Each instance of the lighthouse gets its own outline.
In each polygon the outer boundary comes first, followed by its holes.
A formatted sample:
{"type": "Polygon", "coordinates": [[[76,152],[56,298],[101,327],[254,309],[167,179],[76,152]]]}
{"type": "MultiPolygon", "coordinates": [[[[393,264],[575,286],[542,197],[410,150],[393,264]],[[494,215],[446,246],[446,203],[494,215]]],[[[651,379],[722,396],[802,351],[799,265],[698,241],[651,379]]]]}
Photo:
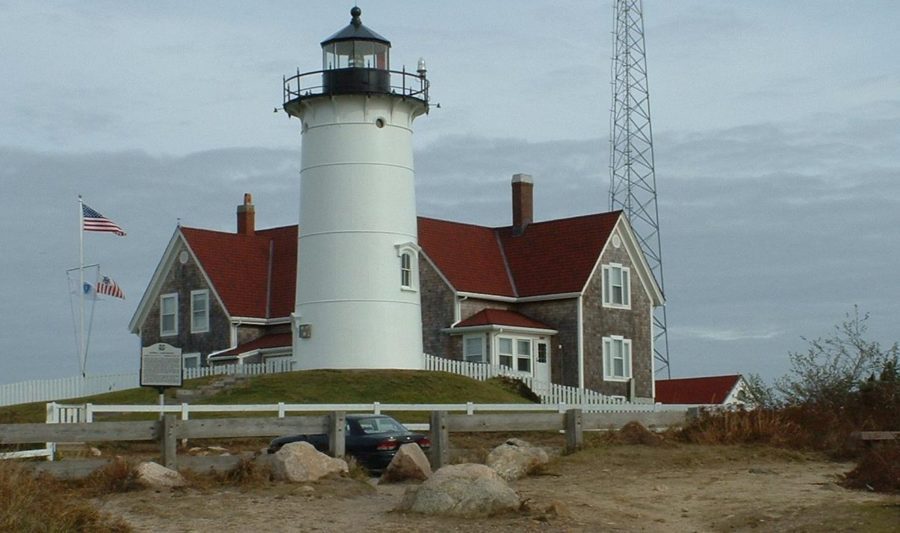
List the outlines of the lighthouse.
{"type": "Polygon", "coordinates": [[[361,23],[361,9],[353,7],[350,24],[322,42],[322,69],[284,78],[284,111],[301,121],[300,222],[295,310],[292,316],[292,351],[296,369],[350,368],[422,368],[422,327],[418,272],[417,227],[412,146],[412,121],[429,110],[425,61],[420,59],[415,72],[391,70],[389,41],[361,23]]]}

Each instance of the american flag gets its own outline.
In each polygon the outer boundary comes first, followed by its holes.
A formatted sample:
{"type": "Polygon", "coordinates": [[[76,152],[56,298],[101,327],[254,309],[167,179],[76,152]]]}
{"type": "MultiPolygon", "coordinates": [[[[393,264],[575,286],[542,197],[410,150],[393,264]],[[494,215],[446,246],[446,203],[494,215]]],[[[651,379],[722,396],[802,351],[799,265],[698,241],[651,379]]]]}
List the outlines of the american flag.
{"type": "Polygon", "coordinates": [[[125,231],[115,223],[87,205],[82,203],[83,217],[83,228],[85,231],[108,232],[112,232],[120,236],[126,236],[125,231]]]}
{"type": "Polygon", "coordinates": [[[121,288],[117,283],[107,276],[102,276],[98,282],[96,288],[97,294],[101,294],[111,296],[116,298],[125,299],[124,291],[121,288]]]}

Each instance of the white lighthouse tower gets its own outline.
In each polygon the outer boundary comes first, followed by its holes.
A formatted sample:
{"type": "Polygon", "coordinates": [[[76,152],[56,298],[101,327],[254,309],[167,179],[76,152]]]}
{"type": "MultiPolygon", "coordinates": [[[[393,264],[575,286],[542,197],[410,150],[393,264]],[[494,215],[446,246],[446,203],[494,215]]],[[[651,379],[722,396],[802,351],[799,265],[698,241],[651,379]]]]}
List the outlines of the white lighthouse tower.
{"type": "Polygon", "coordinates": [[[351,24],[322,42],[323,70],[297,74],[284,80],[284,111],[302,122],[300,222],[296,305],[293,317],[293,357],[297,368],[422,368],[422,339],[421,306],[418,281],[418,254],[413,161],[411,138],[413,119],[428,112],[428,89],[424,61],[420,59],[416,73],[390,70],[390,42],[361,23],[361,9],[353,7],[351,24]]]}

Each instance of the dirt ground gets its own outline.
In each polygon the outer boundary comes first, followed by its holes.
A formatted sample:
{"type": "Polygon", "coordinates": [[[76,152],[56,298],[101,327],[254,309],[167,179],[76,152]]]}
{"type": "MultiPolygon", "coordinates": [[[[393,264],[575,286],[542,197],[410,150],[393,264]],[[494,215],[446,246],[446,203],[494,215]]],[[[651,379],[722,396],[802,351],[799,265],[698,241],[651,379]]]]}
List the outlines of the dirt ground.
{"type": "Polygon", "coordinates": [[[338,478],[308,485],[272,483],[257,487],[218,486],[167,491],[146,490],[107,496],[94,500],[97,508],[125,519],[136,531],[211,532],[278,531],[481,531],[504,532],[537,531],[900,531],[900,497],[848,490],[835,484],[854,465],[830,462],[817,456],[768,448],[679,445],[651,447],[618,445],[597,447],[555,459],[543,474],[511,483],[525,502],[520,513],[486,518],[449,518],[404,514],[392,511],[410,485],[392,485],[338,478]]]}

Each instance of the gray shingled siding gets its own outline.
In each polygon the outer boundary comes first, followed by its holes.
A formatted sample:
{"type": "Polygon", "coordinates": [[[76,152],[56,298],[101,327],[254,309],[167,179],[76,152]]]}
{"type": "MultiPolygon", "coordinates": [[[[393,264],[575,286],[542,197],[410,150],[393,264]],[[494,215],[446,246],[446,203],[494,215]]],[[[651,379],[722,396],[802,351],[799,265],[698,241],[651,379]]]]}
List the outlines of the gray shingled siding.
{"type": "Polygon", "coordinates": [[[519,304],[515,310],[524,315],[544,323],[551,328],[557,330],[558,334],[551,337],[550,343],[551,375],[552,382],[570,386],[578,387],[577,299],[572,298],[563,300],[544,301],[519,304]]]}
{"type": "Polygon", "coordinates": [[[442,329],[450,326],[454,320],[454,300],[452,291],[425,258],[420,255],[419,260],[419,279],[422,308],[423,338],[423,349],[425,353],[446,358],[457,359],[461,358],[461,351],[458,339],[452,339],[447,333],[442,333],[442,329]]]}
{"type": "Polygon", "coordinates": [[[602,272],[599,267],[590,281],[583,299],[585,372],[585,387],[605,394],[620,395],[628,395],[628,384],[621,382],[606,382],[603,378],[602,336],[619,335],[632,340],[632,375],[635,381],[635,396],[647,398],[652,397],[652,360],[651,345],[652,327],[650,310],[651,302],[636,274],[636,270],[623,246],[617,249],[610,244],[601,256],[601,264],[618,263],[631,268],[630,288],[631,309],[614,309],[602,307],[602,272]]]}
{"type": "Polygon", "coordinates": [[[209,292],[209,331],[202,333],[191,333],[191,290],[210,289],[193,258],[183,265],[176,259],[182,248],[175,250],[175,258],[160,289],[155,295],[145,321],[140,326],[142,346],[148,346],[155,343],[164,342],[182,349],[183,353],[201,353],[201,365],[206,365],[206,358],[209,353],[228,348],[230,339],[230,324],[224,311],[218,303],[212,291],[209,292]],[[178,335],[160,337],[160,295],[178,293],[178,335]]]}

